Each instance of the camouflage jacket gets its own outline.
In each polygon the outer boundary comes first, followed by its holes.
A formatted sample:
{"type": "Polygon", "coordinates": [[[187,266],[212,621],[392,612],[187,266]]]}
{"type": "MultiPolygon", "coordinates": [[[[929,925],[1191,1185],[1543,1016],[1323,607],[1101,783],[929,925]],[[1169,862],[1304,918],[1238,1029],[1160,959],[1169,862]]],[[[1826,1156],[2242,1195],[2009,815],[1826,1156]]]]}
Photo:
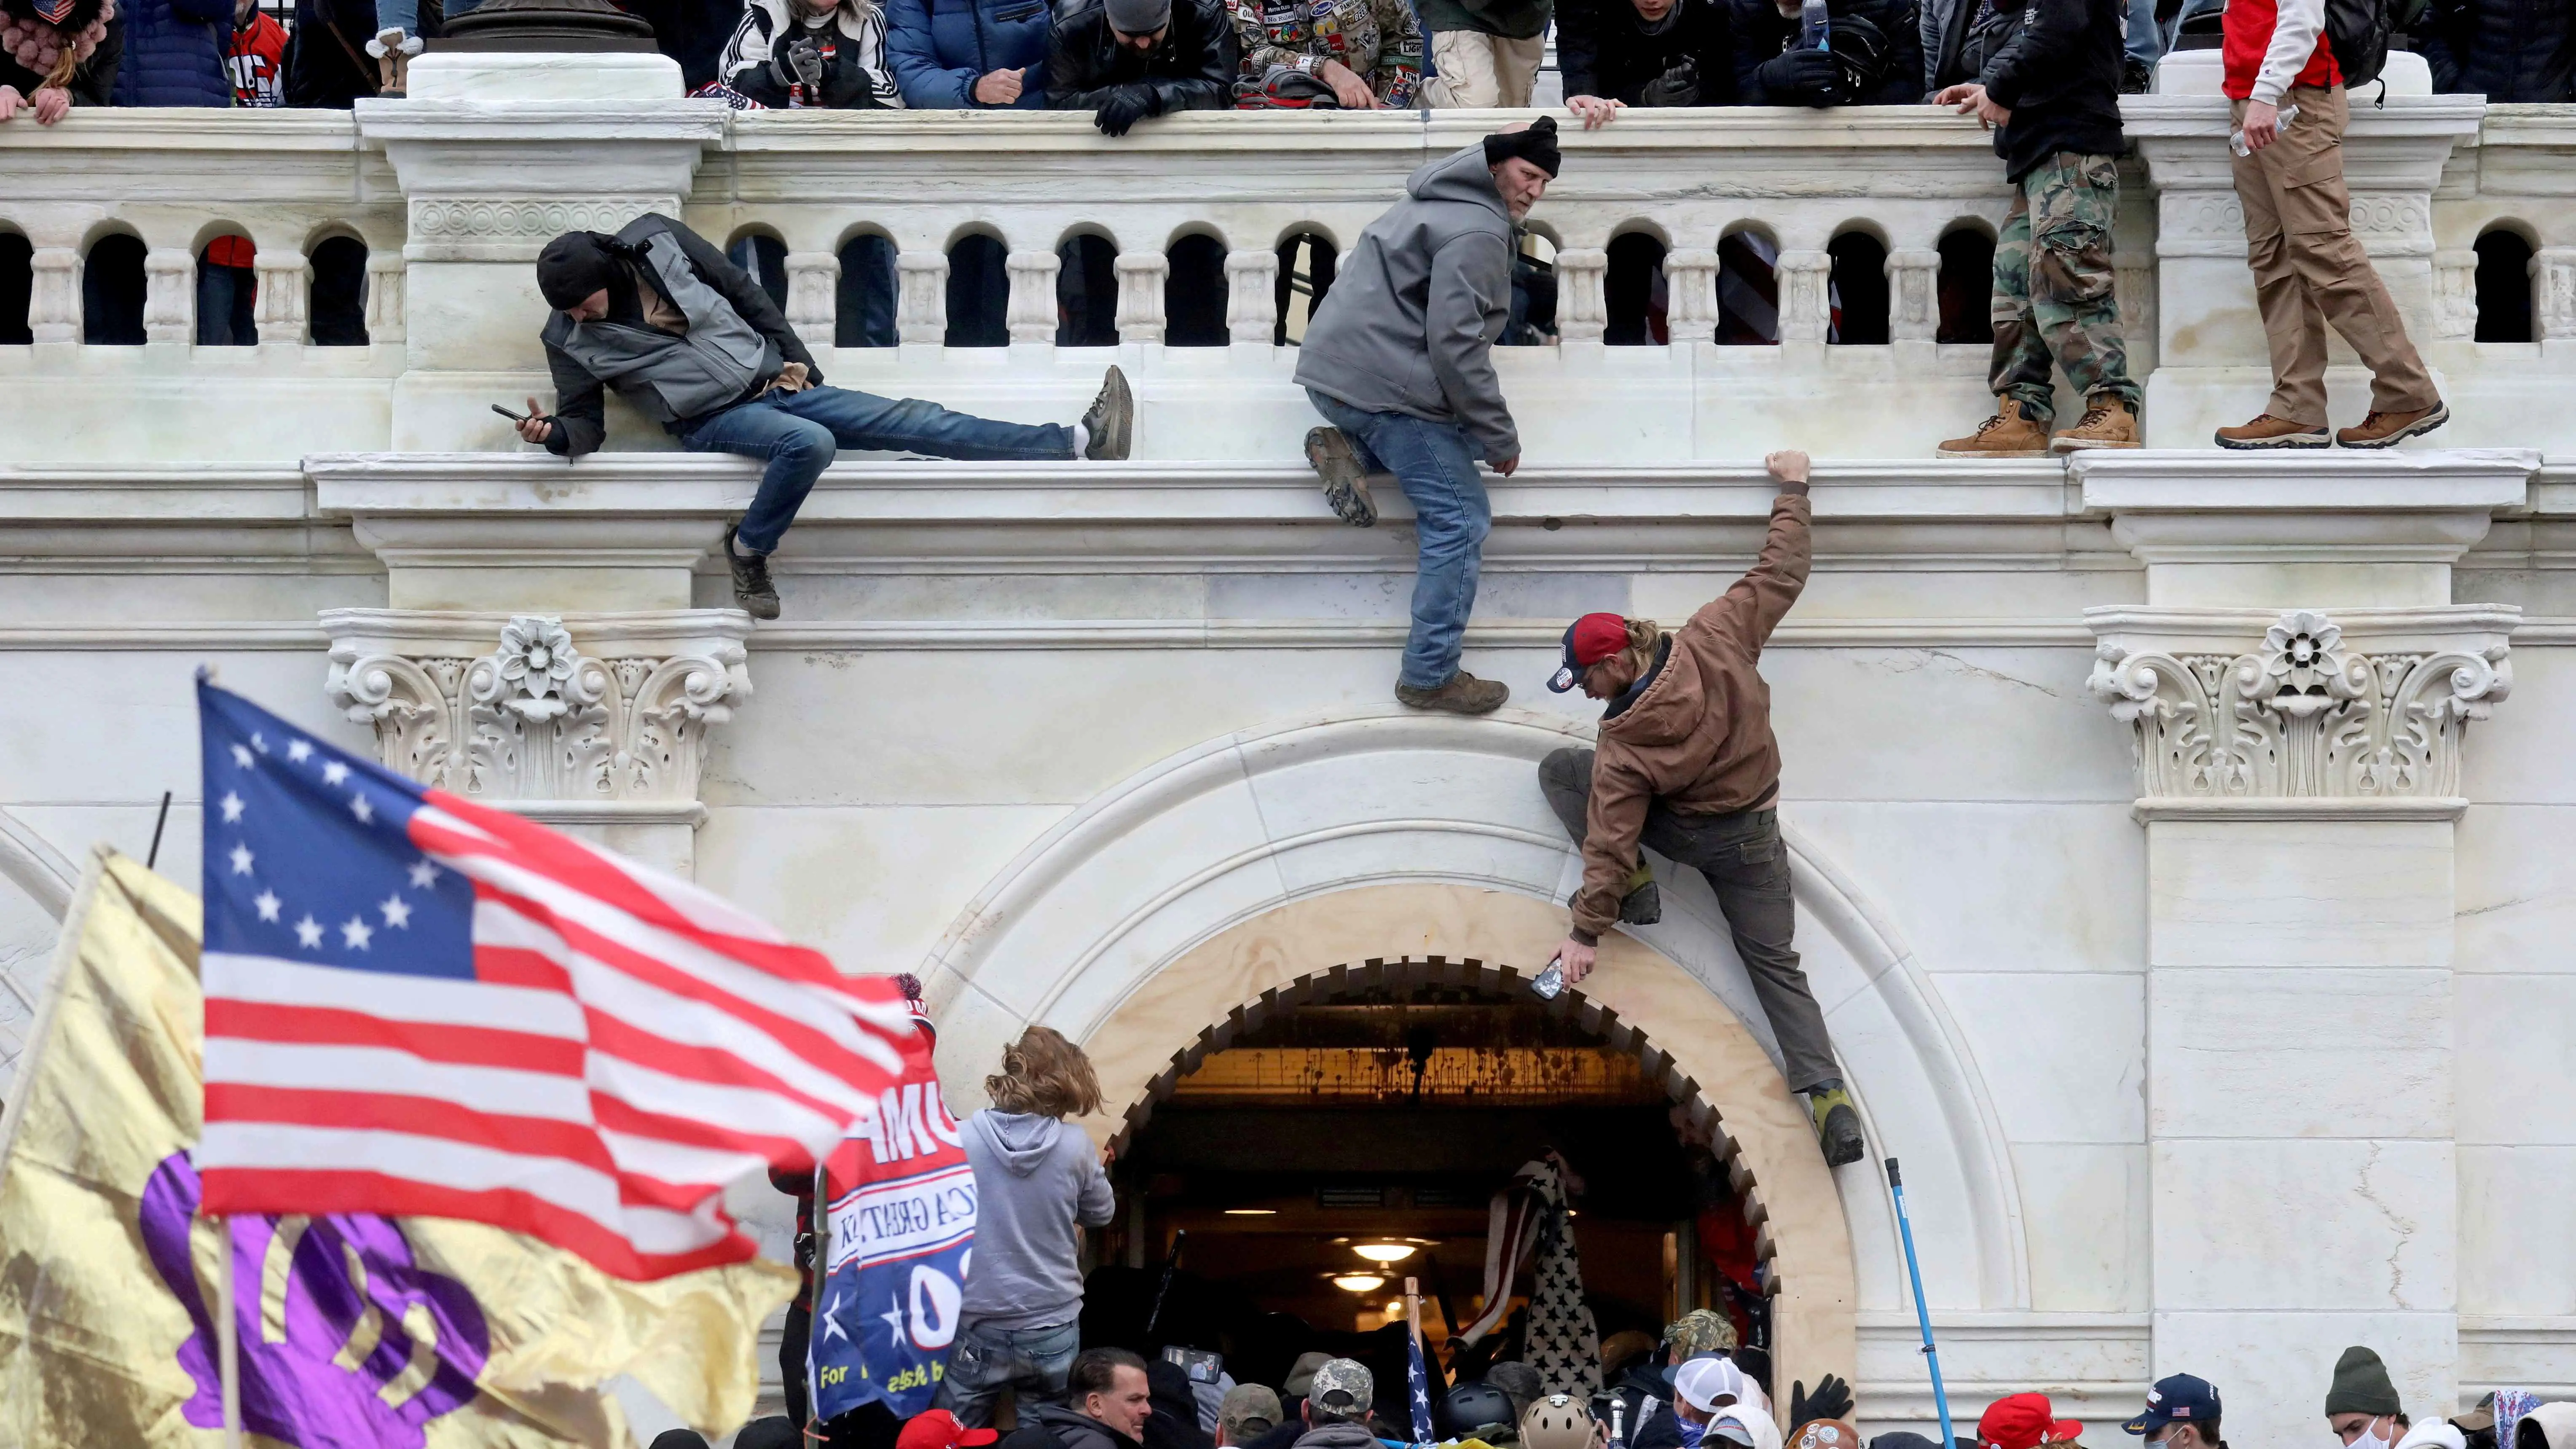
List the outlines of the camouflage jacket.
{"type": "Polygon", "coordinates": [[[1324,59],[1338,60],[1365,81],[1383,105],[1400,108],[1414,107],[1422,78],[1424,40],[1411,6],[1404,0],[1225,0],[1239,38],[1242,80],[1261,84],[1279,67],[1315,73],[1324,59]]]}

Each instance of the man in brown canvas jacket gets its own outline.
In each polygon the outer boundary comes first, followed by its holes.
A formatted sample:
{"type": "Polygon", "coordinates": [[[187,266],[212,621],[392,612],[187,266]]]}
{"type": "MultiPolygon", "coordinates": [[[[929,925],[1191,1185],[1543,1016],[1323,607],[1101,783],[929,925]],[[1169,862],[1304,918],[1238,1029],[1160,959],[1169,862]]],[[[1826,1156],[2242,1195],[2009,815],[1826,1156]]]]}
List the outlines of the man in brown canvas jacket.
{"type": "Polygon", "coordinates": [[[1578,620],[1566,632],[1563,665],[1549,685],[1560,694],[1580,684],[1588,696],[1607,702],[1595,750],[1559,749],[1540,764],[1541,790],[1583,851],[1584,873],[1560,956],[1568,982],[1579,982],[1593,968],[1599,935],[1616,923],[1651,924],[1660,917],[1659,893],[1640,856],[1641,844],[1702,873],[1710,884],[1782,1051],[1789,1085],[1809,1096],[1811,1117],[1829,1165],[1857,1162],[1865,1150],[1855,1109],[1839,1075],[1825,1023],[1792,946],[1794,914],[1789,866],[1776,819],[1781,755],[1770,725],[1769,690],[1757,670],[1760,649],[1805,586],[1811,558],[1806,454],[1782,451],[1766,461],[1779,486],[1765,545],[1753,569],[1672,635],[1651,620],[1596,613],[1578,620]]]}

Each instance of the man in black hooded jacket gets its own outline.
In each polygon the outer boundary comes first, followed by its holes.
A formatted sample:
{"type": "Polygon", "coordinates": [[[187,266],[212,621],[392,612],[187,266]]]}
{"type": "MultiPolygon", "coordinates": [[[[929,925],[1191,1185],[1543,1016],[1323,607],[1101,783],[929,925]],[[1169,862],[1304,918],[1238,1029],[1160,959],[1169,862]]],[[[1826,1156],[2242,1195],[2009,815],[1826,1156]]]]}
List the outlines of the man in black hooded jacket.
{"type": "Polygon", "coordinates": [[[1063,11],[1053,25],[1047,69],[1049,109],[1093,111],[1096,128],[1113,137],[1125,135],[1137,121],[1187,110],[1216,110],[1231,105],[1239,58],[1237,35],[1223,0],[1087,0],[1063,11]]]}
{"type": "Polygon", "coordinates": [[[1736,76],[1736,104],[1781,106],[1908,105],[1921,101],[1921,27],[1917,0],[1828,0],[1828,49],[1801,47],[1802,8],[1798,0],[1729,0],[1729,24],[1736,76]]]}
{"type": "Polygon", "coordinates": [[[1732,105],[1736,100],[1736,83],[1724,0],[1559,0],[1557,7],[1558,49],[1568,109],[1593,130],[1627,107],[1688,107],[1732,105]]]}
{"type": "Polygon", "coordinates": [[[614,236],[570,231],[547,243],[537,262],[539,289],[554,310],[541,333],[558,398],[554,415],[541,414],[533,397],[518,435],[570,461],[599,448],[604,439],[603,386],[610,386],[693,451],[723,451],[766,460],[766,471],[744,518],[723,540],[737,601],[756,618],[777,618],[780,606],[766,561],[838,447],[908,452],[938,457],[988,460],[1123,459],[1128,455],[1133,406],[1123,375],[1113,366],[1089,412],[1075,426],[1002,423],[960,414],[923,400],[892,400],[824,385],[812,355],[762,288],[699,235],[669,217],[647,213],[614,236]]]}

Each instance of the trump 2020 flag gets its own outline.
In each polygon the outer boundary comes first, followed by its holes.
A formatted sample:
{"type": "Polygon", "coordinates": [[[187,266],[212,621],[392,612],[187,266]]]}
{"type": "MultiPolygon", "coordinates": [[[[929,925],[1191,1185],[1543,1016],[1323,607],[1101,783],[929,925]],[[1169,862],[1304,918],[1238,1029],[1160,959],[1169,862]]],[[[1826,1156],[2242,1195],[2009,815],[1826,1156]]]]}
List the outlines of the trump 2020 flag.
{"type": "Polygon", "coordinates": [[[523,819],[420,784],[334,748],[201,678],[204,787],[205,1129],[196,1157],[206,1212],[419,1215],[479,1221],[545,1240],[621,1278],[648,1279],[753,1258],[756,1246],[720,1209],[723,1185],[770,1167],[806,1173],[899,1078],[914,1025],[892,977],[851,977],[707,892],[523,819]]]}
{"type": "Polygon", "coordinates": [[[955,1334],[977,1214],[976,1187],[959,1126],[944,1106],[925,1031],[912,1039],[901,1084],[882,1093],[874,1110],[827,1162],[828,1227],[821,1312],[816,1315],[809,1349],[819,1417],[828,1419],[871,1401],[884,1401],[896,1415],[907,1418],[929,1408],[955,1334]]]}

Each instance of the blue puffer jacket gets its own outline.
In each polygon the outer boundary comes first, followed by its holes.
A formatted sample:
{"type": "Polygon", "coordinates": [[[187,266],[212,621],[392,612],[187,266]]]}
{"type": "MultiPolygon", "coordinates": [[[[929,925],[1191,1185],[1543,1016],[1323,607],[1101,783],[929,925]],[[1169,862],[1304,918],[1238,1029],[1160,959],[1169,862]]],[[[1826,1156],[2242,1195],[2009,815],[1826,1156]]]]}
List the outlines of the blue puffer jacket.
{"type": "Polygon", "coordinates": [[[987,108],[971,96],[976,81],[991,71],[1027,67],[1020,96],[1012,108],[1042,109],[1047,89],[1046,60],[1053,17],[1048,0],[885,0],[888,21],[887,58],[906,105],[915,108],[987,108]]]}
{"type": "Polygon", "coordinates": [[[114,88],[114,105],[122,107],[231,107],[234,97],[224,58],[230,42],[232,6],[229,0],[123,0],[118,15],[124,26],[124,52],[114,88]]]}

